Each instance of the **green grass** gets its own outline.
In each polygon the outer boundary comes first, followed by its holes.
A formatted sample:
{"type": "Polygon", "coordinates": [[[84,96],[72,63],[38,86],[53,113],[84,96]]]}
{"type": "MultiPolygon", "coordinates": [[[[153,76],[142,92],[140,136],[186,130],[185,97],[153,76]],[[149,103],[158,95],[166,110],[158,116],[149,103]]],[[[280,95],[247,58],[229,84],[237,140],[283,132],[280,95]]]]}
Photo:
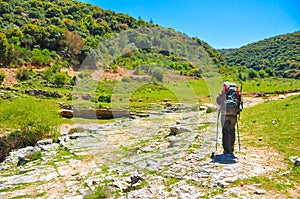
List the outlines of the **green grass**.
{"type": "MultiPolygon", "coordinates": [[[[282,91],[295,89],[300,88],[300,80],[284,78],[272,77],[268,77],[270,78],[256,78],[252,80],[247,80],[243,82],[242,83],[244,92],[267,92],[282,91]]],[[[232,79],[234,78],[223,78],[225,82],[226,81],[231,81],[237,83],[240,87],[241,83],[237,80],[232,79]]]]}
{"type": "Polygon", "coordinates": [[[58,112],[59,108],[55,101],[50,100],[36,99],[38,98],[23,95],[7,100],[0,99],[0,110],[1,108],[0,117],[0,125],[4,128],[10,129],[23,128],[28,131],[33,130],[34,127],[46,128],[52,126],[56,126],[62,122],[61,118],[58,112]]]}
{"type": "Polygon", "coordinates": [[[300,156],[300,122],[300,95],[296,95],[285,99],[269,102],[245,109],[242,113],[240,125],[243,138],[243,142],[247,145],[251,145],[257,147],[263,147],[269,145],[270,148],[276,150],[285,157],[285,162],[289,165],[288,170],[291,172],[283,176],[278,172],[273,175],[273,179],[271,180],[266,176],[253,177],[242,181],[246,183],[261,183],[263,188],[278,191],[283,191],[287,188],[292,187],[296,184],[300,185],[300,167],[293,167],[293,163],[289,161],[289,156],[300,156]],[[263,137],[262,141],[258,141],[258,137],[263,137]]]}
{"type": "Polygon", "coordinates": [[[286,156],[286,158],[292,156],[299,155],[300,147],[299,143],[300,139],[299,130],[300,132],[300,94],[286,99],[269,102],[252,107],[244,110],[241,115],[241,132],[245,132],[248,136],[249,140],[247,140],[248,143],[252,142],[256,146],[265,145],[269,144],[272,148],[273,147],[286,156]],[[261,142],[255,142],[259,136],[264,138],[261,142]],[[251,138],[251,134],[256,136],[252,137],[251,138]]]}
{"type": "Polygon", "coordinates": [[[165,176],[164,181],[164,185],[165,185],[167,190],[170,191],[172,190],[171,186],[176,183],[180,181],[178,178],[169,176],[165,176]]]}

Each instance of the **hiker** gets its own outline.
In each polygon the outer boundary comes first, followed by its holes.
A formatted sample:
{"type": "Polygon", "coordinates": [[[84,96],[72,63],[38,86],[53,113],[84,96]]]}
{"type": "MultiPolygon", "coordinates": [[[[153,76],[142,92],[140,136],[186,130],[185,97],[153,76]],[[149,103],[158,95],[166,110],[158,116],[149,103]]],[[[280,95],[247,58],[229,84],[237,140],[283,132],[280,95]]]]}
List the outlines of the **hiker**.
{"type": "Polygon", "coordinates": [[[237,122],[237,116],[240,112],[241,111],[240,107],[241,103],[241,94],[236,84],[228,82],[224,82],[222,92],[217,96],[216,101],[218,105],[219,110],[218,114],[222,113],[221,114],[222,136],[222,143],[224,151],[222,152],[225,154],[233,154],[234,150],[235,136],[235,126],[237,122]]]}

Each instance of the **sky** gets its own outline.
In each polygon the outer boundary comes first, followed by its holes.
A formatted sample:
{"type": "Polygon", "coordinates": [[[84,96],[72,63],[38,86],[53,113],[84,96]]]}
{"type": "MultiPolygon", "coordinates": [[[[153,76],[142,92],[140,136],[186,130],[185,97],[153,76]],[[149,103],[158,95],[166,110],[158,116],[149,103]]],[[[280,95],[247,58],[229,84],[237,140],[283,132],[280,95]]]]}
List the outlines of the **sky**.
{"type": "Polygon", "coordinates": [[[99,6],[104,9],[126,14],[136,18],[140,17],[148,22],[152,19],[153,23],[164,27],[171,28],[186,34],[192,37],[196,37],[208,43],[214,48],[218,49],[223,48],[237,48],[250,43],[278,35],[295,32],[300,30],[300,0],[102,0],[98,1],[94,0],[81,0],[79,1],[99,6]]]}

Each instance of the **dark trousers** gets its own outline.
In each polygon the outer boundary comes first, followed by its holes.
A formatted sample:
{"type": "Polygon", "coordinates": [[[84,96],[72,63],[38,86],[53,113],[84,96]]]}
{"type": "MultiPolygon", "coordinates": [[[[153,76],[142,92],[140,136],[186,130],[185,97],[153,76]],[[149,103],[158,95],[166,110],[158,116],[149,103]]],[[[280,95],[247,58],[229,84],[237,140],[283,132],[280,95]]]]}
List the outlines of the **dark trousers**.
{"type": "Polygon", "coordinates": [[[222,144],[224,149],[224,153],[227,154],[232,153],[234,152],[235,134],[235,127],[237,120],[237,116],[235,115],[221,115],[222,133],[222,144]]]}

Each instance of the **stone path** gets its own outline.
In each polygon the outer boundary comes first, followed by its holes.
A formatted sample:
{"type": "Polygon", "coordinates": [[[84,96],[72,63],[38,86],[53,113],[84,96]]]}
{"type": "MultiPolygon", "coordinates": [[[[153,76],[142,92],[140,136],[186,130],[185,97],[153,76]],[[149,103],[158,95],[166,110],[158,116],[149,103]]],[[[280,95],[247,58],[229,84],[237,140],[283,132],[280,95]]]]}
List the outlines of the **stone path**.
{"type": "Polygon", "coordinates": [[[233,182],[239,179],[260,175],[284,167],[282,158],[277,153],[268,150],[256,149],[242,147],[241,152],[237,152],[235,157],[223,155],[217,155],[220,151],[216,152],[216,159],[209,158],[215,146],[215,131],[216,113],[208,114],[201,112],[193,112],[189,113],[176,113],[160,115],[152,115],[148,118],[128,119],[119,119],[112,123],[102,124],[76,124],[72,126],[82,130],[72,134],[59,137],[58,143],[54,143],[50,140],[40,142],[34,147],[29,147],[12,152],[0,166],[0,198],[81,198],[101,185],[105,194],[112,198],[270,198],[270,194],[258,186],[251,187],[240,184],[232,186],[233,182]],[[41,158],[17,167],[18,157],[25,155],[31,151],[41,151],[41,158]]]}

